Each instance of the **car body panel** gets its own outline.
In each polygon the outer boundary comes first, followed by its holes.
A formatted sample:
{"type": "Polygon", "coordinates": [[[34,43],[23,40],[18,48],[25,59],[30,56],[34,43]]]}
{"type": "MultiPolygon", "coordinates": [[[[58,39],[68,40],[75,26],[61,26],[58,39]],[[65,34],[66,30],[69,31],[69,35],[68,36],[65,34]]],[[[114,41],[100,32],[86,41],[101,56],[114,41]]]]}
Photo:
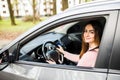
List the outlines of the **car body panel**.
{"type": "MultiPolygon", "coordinates": [[[[4,51],[4,50],[9,48],[10,46],[15,44],[17,42],[24,38],[30,34],[33,34],[31,33],[43,27],[44,26],[48,25],[49,23],[53,23],[54,21],[59,20],[62,18],[66,18],[64,16],[68,17],[74,15],[76,15],[76,13],[79,14],[84,14],[88,13],[102,11],[100,12],[105,11],[111,10],[120,9],[119,3],[120,4],[119,0],[113,0],[115,1],[104,2],[103,1],[101,5],[97,5],[95,1],[95,3],[93,2],[90,4],[95,6],[91,7],[89,7],[89,4],[83,5],[79,4],[81,5],[80,8],[78,7],[75,8],[75,11],[77,12],[71,11],[72,9],[69,10],[64,13],[60,13],[56,15],[51,17],[45,21],[44,21],[37,25],[36,26],[25,33],[21,35],[19,36],[21,37],[19,37],[13,41],[4,48],[1,50],[0,51],[0,52],[4,51]],[[87,6],[87,7],[84,6],[88,5],[87,6]],[[84,7],[86,8],[81,8],[84,7]],[[80,9],[77,9],[78,8],[80,9]]],[[[100,4],[99,1],[98,4],[100,4]]]]}
{"type": "Polygon", "coordinates": [[[107,80],[120,80],[120,75],[118,74],[110,74],[109,73],[108,78],[107,80]]]}
{"type": "MultiPolygon", "coordinates": [[[[114,80],[112,79],[119,80],[120,78],[120,64],[119,60],[120,56],[120,17],[119,15],[118,20],[117,27],[115,35],[115,38],[112,51],[111,60],[110,65],[109,63],[110,67],[108,76],[108,80],[114,80]]],[[[120,16],[120,11],[119,14],[120,16]]]]}
{"type": "MultiPolygon", "coordinates": [[[[85,5],[80,5],[80,7],[75,7],[64,11],[64,12],[49,18],[49,19],[40,23],[33,28],[27,32],[23,34],[11,43],[5,47],[1,50],[0,49],[0,54],[6,51],[7,53],[8,51],[10,57],[11,55],[14,56],[9,58],[13,60],[11,60],[10,63],[4,70],[0,71],[0,79],[3,80],[48,80],[119,80],[120,77],[119,72],[120,71],[110,69],[110,66],[109,66],[113,49],[115,50],[112,46],[118,44],[113,42],[117,40],[115,38],[116,32],[116,30],[118,34],[120,28],[117,26],[120,20],[118,19],[120,6],[120,1],[118,0],[114,0],[116,1],[107,1],[99,3],[90,3],[85,5]],[[21,48],[24,49],[22,52],[25,52],[24,50],[30,47],[24,47],[24,45],[28,42],[28,44],[34,44],[34,39],[35,40],[38,40],[36,43],[35,47],[29,48],[32,49],[33,49],[41,45],[42,45],[42,41],[44,42],[44,40],[54,40],[55,38],[59,39],[60,36],[55,37],[50,39],[48,39],[45,37],[41,39],[40,44],[39,42],[38,36],[49,31],[49,30],[64,24],[81,20],[82,21],[94,19],[98,18],[99,17],[105,17],[106,21],[104,30],[99,50],[99,54],[97,58],[96,65],[94,68],[88,67],[83,67],[81,66],[79,67],[71,65],[62,65],[48,64],[40,62],[28,61],[20,60],[20,52],[21,48]],[[31,43],[29,41],[32,41],[33,39],[33,42],[31,43]],[[14,53],[15,50],[15,55],[14,53]]],[[[30,52],[29,49],[26,53],[30,52]]],[[[48,37],[48,38],[52,37],[50,36],[48,37]]]]}
{"type": "Polygon", "coordinates": [[[106,22],[106,26],[104,30],[104,34],[103,32],[104,35],[102,36],[102,40],[100,48],[101,49],[100,52],[101,54],[98,55],[98,58],[96,64],[96,68],[98,66],[102,68],[103,65],[107,67],[108,67],[109,63],[110,55],[111,55],[112,47],[115,35],[116,28],[117,26],[116,27],[117,23],[116,23],[118,20],[118,11],[113,11],[112,15],[111,13],[109,19],[108,18],[108,22],[106,22]],[[102,61],[101,59],[102,56],[102,61]],[[109,36],[108,34],[109,32],[109,36]]]}
{"type": "MultiPolygon", "coordinates": [[[[54,65],[51,65],[51,67],[45,67],[46,66],[48,66],[44,64],[44,67],[42,66],[40,67],[41,66],[30,65],[16,64],[12,64],[8,66],[11,68],[6,68],[4,71],[7,73],[3,74],[7,76],[9,72],[13,74],[10,77],[9,75],[9,80],[15,80],[17,79],[12,77],[17,76],[19,76],[18,79],[19,80],[19,78],[23,78],[23,80],[25,79],[28,80],[52,80],[50,79],[55,80],[67,80],[65,79],[69,80],[67,79],[72,80],[81,80],[79,79],[86,80],[90,80],[88,79],[95,80],[106,80],[106,78],[107,74],[103,72],[106,71],[105,69],[96,71],[97,70],[93,68],[93,70],[91,67],[90,71],[88,67],[88,70],[86,67],[86,69],[81,67],[81,70],[78,66],[79,69],[75,68],[77,67],[72,66],[68,69],[63,69],[66,67],[61,67],[59,68],[54,65]]],[[[43,65],[42,63],[41,65],[43,65]]]]}

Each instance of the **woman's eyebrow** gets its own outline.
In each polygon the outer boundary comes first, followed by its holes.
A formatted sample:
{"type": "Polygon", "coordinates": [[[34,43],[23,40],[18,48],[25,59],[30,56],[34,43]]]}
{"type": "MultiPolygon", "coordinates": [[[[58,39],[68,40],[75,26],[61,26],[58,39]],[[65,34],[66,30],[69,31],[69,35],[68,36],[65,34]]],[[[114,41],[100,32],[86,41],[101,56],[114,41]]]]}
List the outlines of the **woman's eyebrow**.
{"type": "Polygon", "coordinates": [[[96,31],[94,30],[88,30],[91,31],[96,31]]]}

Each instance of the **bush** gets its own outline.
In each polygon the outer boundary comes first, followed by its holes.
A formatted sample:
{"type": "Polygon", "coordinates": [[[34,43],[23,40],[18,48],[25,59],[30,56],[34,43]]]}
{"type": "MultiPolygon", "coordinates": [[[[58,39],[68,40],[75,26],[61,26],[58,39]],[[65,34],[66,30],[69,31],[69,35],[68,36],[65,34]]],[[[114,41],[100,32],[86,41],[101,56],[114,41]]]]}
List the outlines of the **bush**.
{"type": "Polygon", "coordinates": [[[29,21],[33,21],[33,17],[29,15],[30,16],[24,16],[22,20],[26,22],[29,21]]]}
{"type": "MultiPolygon", "coordinates": [[[[33,21],[33,16],[29,15],[24,17],[23,18],[22,20],[25,22],[32,21],[33,21]]],[[[37,21],[40,21],[39,17],[35,17],[36,22],[37,21]]]]}

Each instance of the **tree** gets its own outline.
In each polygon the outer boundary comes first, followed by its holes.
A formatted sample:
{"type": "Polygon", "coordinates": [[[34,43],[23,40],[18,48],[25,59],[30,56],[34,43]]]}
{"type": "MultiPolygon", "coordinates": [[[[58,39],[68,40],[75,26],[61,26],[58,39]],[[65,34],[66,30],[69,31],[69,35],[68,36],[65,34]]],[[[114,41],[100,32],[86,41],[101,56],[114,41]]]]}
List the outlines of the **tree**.
{"type": "Polygon", "coordinates": [[[56,11],[56,0],[53,0],[53,14],[54,16],[57,12],[56,11]]]}
{"type": "Polygon", "coordinates": [[[25,3],[22,1],[24,0],[20,0],[21,4],[22,2],[24,13],[25,11],[25,16],[27,16],[27,13],[25,9],[25,3]]]}
{"type": "Polygon", "coordinates": [[[94,0],[85,0],[85,2],[89,2],[94,0]]]}
{"type": "Polygon", "coordinates": [[[17,18],[19,15],[18,4],[18,0],[14,0],[14,4],[16,8],[17,18]]]}
{"type": "Polygon", "coordinates": [[[0,16],[0,20],[2,20],[1,14],[0,16]]]}
{"type": "Polygon", "coordinates": [[[81,4],[81,0],[79,0],[79,4],[81,4]]]}
{"type": "MultiPolygon", "coordinates": [[[[35,23],[35,22],[40,20],[39,14],[36,13],[39,12],[39,10],[37,10],[37,7],[36,7],[38,4],[37,3],[40,3],[41,1],[39,0],[39,2],[36,1],[36,0],[32,0],[32,9],[33,9],[33,23],[35,23]]],[[[40,4],[39,5],[40,5],[40,4]]]]}
{"type": "Polygon", "coordinates": [[[68,0],[62,0],[62,10],[64,10],[68,8],[68,0]]]}
{"type": "Polygon", "coordinates": [[[16,25],[14,18],[14,12],[12,10],[12,6],[10,0],[7,0],[9,12],[11,21],[11,25],[16,25]]]}
{"type": "Polygon", "coordinates": [[[35,20],[36,9],[35,11],[36,5],[36,4],[35,0],[32,0],[33,2],[32,1],[33,5],[32,3],[33,13],[33,23],[35,23],[36,19],[35,20]]]}

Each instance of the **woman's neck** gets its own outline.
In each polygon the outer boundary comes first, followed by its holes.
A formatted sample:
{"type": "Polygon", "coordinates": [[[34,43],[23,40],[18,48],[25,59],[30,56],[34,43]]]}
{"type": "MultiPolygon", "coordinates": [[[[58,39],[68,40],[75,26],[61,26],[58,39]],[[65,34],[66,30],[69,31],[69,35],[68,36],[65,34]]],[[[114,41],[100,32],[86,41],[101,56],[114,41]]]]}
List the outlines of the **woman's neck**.
{"type": "Polygon", "coordinates": [[[89,42],[89,50],[94,48],[97,47],[98,47],[98,45],[94,43],[92,43],[90,44],[89,42]]]}

